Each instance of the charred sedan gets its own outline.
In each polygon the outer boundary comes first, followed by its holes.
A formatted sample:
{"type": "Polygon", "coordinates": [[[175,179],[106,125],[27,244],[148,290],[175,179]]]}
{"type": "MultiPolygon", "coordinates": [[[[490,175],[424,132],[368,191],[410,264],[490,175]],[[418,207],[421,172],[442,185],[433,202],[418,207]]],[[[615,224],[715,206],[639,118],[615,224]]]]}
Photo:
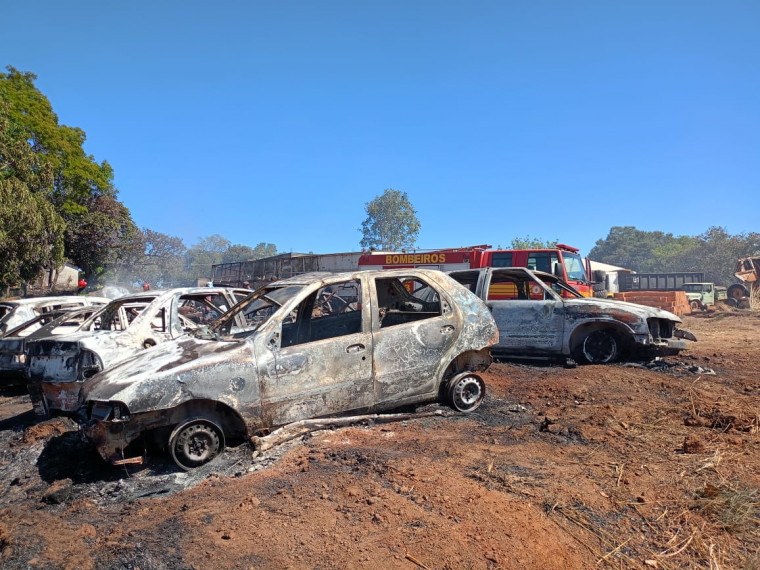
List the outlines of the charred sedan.
{"type": "Polygon", "coordinates": [[[582,363],[609,363],[628,355],[673,354],[688,347],[696,339],[691,332],[677,328],[681,321],[676,315],[660,309],[614,300],[583,297],[558,277],[544,272],[534,272],[524,268],[484,268],[450,272],[451,277],[485,300],[496,321],[499,331],[499,343],[493,347],[494,356],[513,357],[572,357],[582,363]]]}
{"type": "Polygon", "coordinates": [[[280,281],[260,289],[214,324],[210,331],[185,340],[169,342],[93,377],[84,389],[89,423],[85,431],[107,462],[125,462],[143,436],[166,446],[177,464],[186,470],[215,458],[229,438],[245,438],[294,421],[360,411],[375,411],[444,398],[459,412],[473,411],[482,401],[486,385],[476,373],[491,363],[489,347],[498,340],[496,325],[483,302],[440,271],[411,269],[333,274],[311,274],[280,281]],[[234,321],[239,314],[246,318],[246,330],[235,332],[234,321]]]}
{"type": "Polygon", "coordinates": [[[68,333],[80,327],[89,317],[100,309],[95,306],[80,308],[80,309],[48,311],[7,332],[4,336],[0,337],[0,384],[11,384],[17,382],[26,385],[26,344],[36,339],[68,333]]]}
{"type": "Polygon", "coordinates": [[[69,310],[81,307],[94,306],[103,306],[110,302],[110,299],[102,297],[78,296],[58,296],[56,297],[36,297],[0,302],[0,336],[7,334],[10,330],[50,311],[69,310]]]}
{"type": "Polygon", "coordinates": [[[81,406],[81,387],[87,379],[105,368],[166,341],[178,338],[216,319],[251,292],[245,289],[205,288],[183,288],[133,294],[112,301],[70,334],[38,339],[27,343],[28,387],[36,415],[45,417],[53,413],[76,414],[81,406]]]}

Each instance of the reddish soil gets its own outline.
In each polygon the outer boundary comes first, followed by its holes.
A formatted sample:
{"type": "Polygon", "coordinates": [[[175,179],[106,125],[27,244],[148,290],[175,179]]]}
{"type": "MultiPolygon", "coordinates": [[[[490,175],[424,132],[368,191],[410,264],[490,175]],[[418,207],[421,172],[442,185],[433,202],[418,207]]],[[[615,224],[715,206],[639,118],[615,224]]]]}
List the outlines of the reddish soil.
{"type": "Polygon", "coordinates": [[[0,566],[4,568],[453,568],[759,568],[760,560],[760,315],[751,312],[723,311],[684,318],[684,325],[700,338],[693,350],[653,368],[622,365],[566,367],[541,364],[498,363],[485,374],[490,395],[478,412],[316,432],[254,459],[248,444],[226,451],[215,467],[187,476],[160,457],[143,467],[116,468],[103,464],[66,420],[34,425],[24,396],[0,397],[0,566]]]}

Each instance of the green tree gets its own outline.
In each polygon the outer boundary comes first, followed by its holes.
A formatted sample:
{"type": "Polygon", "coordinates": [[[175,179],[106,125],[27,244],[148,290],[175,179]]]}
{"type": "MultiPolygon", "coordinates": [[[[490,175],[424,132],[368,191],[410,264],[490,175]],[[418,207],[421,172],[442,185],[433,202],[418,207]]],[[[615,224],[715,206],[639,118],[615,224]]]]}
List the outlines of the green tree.
{"type": "Polygon", "coordinates": [[[668,271],[661,268],[666,265],[666,259],[672,259],[677,256],[677,249],[687,247],[690,238],[681,239],[659,231],[649,232],[639,230],[632,226],[621,227],[615,226],[610,229],[607,238],[598,240],[595,245],[589,253],[590,257],[597,261],[627,268],[639,272],[653,272],[668,271]]]}
{"type": "Polygon", "coordinates": [[[511,240],[509,249],[548,249],[555,248],[558,242],[558,238],[552,241],[545,241],[538,238],[534,238],[527,234],[524,238],[516,237],[511,240]]]}
{"type": "Polygon", "coordinates": [[[24,142],[25,150],[13,147],[1,149],[3,176],[11,176],[22,182],[37,198],[47,200],[67,225],[63,236],[65,256],[86,271],[88,281],[93,284],[115,264],[120,264],[129,256],[139,252],[139,231],[131,220],[130,212],[117,198],[117,192],[113,184],[113,170],[106,161],[99,163],[82,149],[86,138],[83,129],[61,125],[49,101],[34,85],[36,75],[9,67],[7,73],[0,73],[0,106],[15,140],[24,142]]]}
{"type": "Polygon", "coordinates": [[[362,224],[361,231],[363,236],[360,242],[361,247],[370,249],[391,251],[414,247],[420,228],[420,223],[416,216],[416,212],[406,193],[393,189],[386,189],[383,194],[365,204],[367,217],[362,224]]]}
{"type": "Polygon", "coordinates": [[[52,183],[52,169],[46,158],[33,152],[24,138],[23,130],[12,122],[9,115],[10,104],[0,98],[0,288],[4,289],[19,283],[36,279],[43,268],[57,267],[63,262],[64,240],[64,222],[44,196],[31,190],[52,183]]]}
{"type": "Polygon", "coordinates": [[[259,259],[276,255],[276,246],[270,243],[260,242],[255,248],[245,245],[238,244],[229,246],[222,256],[222,263],[229,263],[259,259]]]}
{"type": "Polygon", "coordinates": [[[22,129],[26,140],[34,153],[45,156],[53,171],[52,185],[30,186],[31,191],[45,191],[60,213],[83,213],[86,209],[85,200],[102,195],[116,198],[116,192],[113,186],[113,170],[106,161],[97,163],[91,155],[86,154],[83,148],[86,136],[81,128],[60,125],[49,101],[35,86],[36,75],[7,66],[8,73],[0,73],[0,99],[8,103],[10,121],[22,129]]]}
{"type": "Polygon", "coordinates": [[[133,283],[148,283],[153,287],[165,288],[189,285],[188,278],[185,272],[185,254],[187,249],[182,240],[179,238],[144,228],[141,233],[142,253],[133,263],[124,269],[121,280],[133,283]]]}
{"type": "Polygon", "coordinates": [[[41,270],[48,267],[59,267],[63,261],[63,237],[64,223],[52,206],[41,196],[33,193],[21,182],[12,178],[0,179],[0,285],[2,289],[24,282],[32,281],[39,277],[41,270]]]}
{"type": "Polygon", "coordinates": [[[84,212],[70,215],[67,220],[66,237],[66,255],[85,272],[86,278],[91,285],[111,275],[120,273],[122,268],[132,266],[142,254],[144,244],[140,231],[133,222],[129,210],[120,202],[111,196],[99,196],[89,202],[84,212]]]}
{"type": "Polygon", "coordinates": [[[599,240],[588,255],[594,260],[628,268],[640,273],[653,272],[703,272],[706,281],[725,286],[736,281],[733,274],[735,264],[738,258],[751,256],[760,254],[760,234],[755,232],[733,235],[729,234],[724,227],[712,227],[698,236],[676,236],[658,231],[651,232],[638,230],[634,227],[612,227],[607,238],[599,240]]]}
{"type": "Polygon", "coordinates": [[[199,277],[210,277],[212,274],[212,265],[218,264],[222,262],[225,253],[232,245],[230,241],[218,234],[213,235],[205,238],[200,238],[195,245],[188,249],[185,255],[185,264],[187,273],[190,279],[194,281],[199,277]]]}

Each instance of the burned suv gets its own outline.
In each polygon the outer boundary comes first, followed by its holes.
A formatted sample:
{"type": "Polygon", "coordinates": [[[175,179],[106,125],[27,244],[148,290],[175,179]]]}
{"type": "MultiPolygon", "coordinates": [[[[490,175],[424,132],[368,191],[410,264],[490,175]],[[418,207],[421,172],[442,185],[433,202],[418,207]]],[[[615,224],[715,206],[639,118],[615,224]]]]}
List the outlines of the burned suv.
{"type": "Polygon", "coordinates": [[[383,410],[443,398],[459,411],[473,411],[482,401],[486,386],[476,372],[490,365],[490,346],[497,341],[497,327],[483,302],[440,271],[409,269],[332,274],[309,274],[276,282],[262,288],[215,323],[209,331],[200,331],[193,337],[169,342],[94,376],[84,387],[89,426],[84,430],[105,459],[114,463],[133,462],[129,456],[143,447],[134,445],[144,436],[167,447],[178,466],[188,469],[209,461],[223,449],[226,439],[252,436],[266,429],[305,419],[361,411],[383,410]],[[245,316],[246,329],[236,331],[235,318],[245,316]]]}

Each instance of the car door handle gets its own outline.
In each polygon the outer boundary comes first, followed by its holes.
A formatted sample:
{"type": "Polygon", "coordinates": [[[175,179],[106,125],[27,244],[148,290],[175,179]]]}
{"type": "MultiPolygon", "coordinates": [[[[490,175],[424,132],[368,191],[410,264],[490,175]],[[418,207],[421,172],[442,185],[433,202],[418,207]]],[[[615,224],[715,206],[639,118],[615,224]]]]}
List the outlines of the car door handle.
{"type": "Polygon", "coordinates": [[[346,352],[349,353],[354,353],[359,352],[365,350],[365,345],[361,344],[357,344],[351,345],[346,348],[346,352]]]}
{"type": "Polygon", "coordinates": [[[441,328],[441,333],[444,334],[450,334],[454,332],[455,328],[454,326],[450,325],[446,325],[441,328]]]}

